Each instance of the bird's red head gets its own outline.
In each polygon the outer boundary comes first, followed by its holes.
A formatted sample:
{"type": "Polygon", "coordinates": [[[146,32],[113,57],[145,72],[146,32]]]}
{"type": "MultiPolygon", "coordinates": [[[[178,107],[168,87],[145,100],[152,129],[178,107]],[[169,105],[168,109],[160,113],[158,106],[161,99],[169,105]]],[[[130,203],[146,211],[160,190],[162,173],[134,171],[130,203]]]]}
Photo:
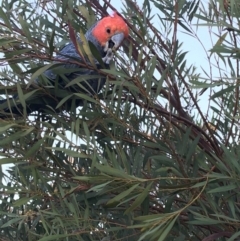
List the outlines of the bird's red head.
{"type": "MultiPolygon", "coordinates": [[[[107,42],[114,36],[120,34],[122,34],[123,38],[119,40],[121,40],[121,41],[128,36],[129,32],[128,26],[127,25],[123,19],[123,18],[119,16],[115,11],[113,14],[106,17],[105,17],[99,21],[95,27],[92,32],[92,34],[98,41],[101,45],[101,46],[105,46],[106,42],[107,42]]],[[[120,42],[114,47],[118,48],[121,42],[120,42]]]]}

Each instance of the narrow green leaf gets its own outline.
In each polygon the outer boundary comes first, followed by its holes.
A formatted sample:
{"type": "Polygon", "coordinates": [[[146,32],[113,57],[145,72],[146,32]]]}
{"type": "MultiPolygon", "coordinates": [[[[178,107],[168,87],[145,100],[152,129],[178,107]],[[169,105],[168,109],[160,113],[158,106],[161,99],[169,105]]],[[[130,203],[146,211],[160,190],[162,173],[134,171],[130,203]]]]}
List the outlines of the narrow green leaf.
{"type": "Polygon", "coordinates": [[[18,99],[19,97],[20,102],[23,107],[23,115],[26,119],[26,104],[23,92],[19,83],[17,83],[18,99]]]}
{"type": "Polygon", "coordinates": [[[11,135],[10,136],[3,139],[0,139],[0,145],[3,146],[7,144],[12,143],[14,141],[18,140],[24,132],[23,131],[19,131],[11,135]]]}
{"type": "Polygon", "coordinates": [[[177,214],[174,218],[164,225],[164,227],[162,227],[160,233],[161,231],[161,235],[159,235],[158,241],[164,241],[166,237],[167,237],[169,233],[172,229],[178,217],[178,216],[177,214]]]}
{"type": "Polygon", "coordinates": [[[45,140],[45,138],[43,138],[38,141],[28,150],[24,156],[26,157],[24,158],[28,158],[34,156],[34,154],[38,154],[37,153],[44,142],[45,140]]]}
{"type": "Polygon", "coordinates": [[[84,94],[75,93],[74,95],[81,98],[81,99],[86,100],[93,103],[98,104],[98,101],[88,95],[84,94]]]}
{"type": "Polygon", "coordinates": [[[223,193],[231,190],[235,190],[237,187],[237,185],[233,184],[229,184],[231,185],[223,186],[216,188],[213,189],[208,191],[207,193],[223,193]]]}
{"type": "Polygon", "coordinates": [[[14,201],[13,205],[14,207],[18,207],[22,205],[26,205],[29,201],[33,200],[34,196],[30,196],[32,197],[24,197],[19,199],[15,201],[14,201]]]}
{"type": "Polygon", "coordinates": [[[138,184],[136,184],[134,185],[128,189],[119,194],[107,202],[107,207],[108,205],[119,204],[119,202],[130,194],[132,194],[135,189],[140,185],[138,184]]]}
{"type": "Polygon", "coordinates": [[[18,125],[14,123],[8,124],[9,123],[4,123],[5,125],[4,126],[0,126],[0,133],[2,133],[14,126],[18,125]]]}
{"type": "Polygon", "coordinates": [[[229,93],[235,89],[236,88],[233,84],[232,86],[230,86],[225,89],[223,89],[217,92],[211,96],[211,98],[212,100],[218,97],[221,97],[228,93],[229,93]]]}
{"type": "Polygon", "coordinates": [[[17,218],[11,219],[6,223],[1,226],[1,228],[11,227],[11,225],[15,224],[16,226],[19,222],[20,221],[22,220],[26,217],[19,217],[21,218],[17,218]]]}
{"type": "MultiPolygon", "coordinates": [[[[52,32],[51,37],[49,43],[49,49],[50,59],[53,55],[54,49],[55,48],[54,45],[55,29],[55,27],[52,32]]],[[[55,18],[54,20],[54,26],[55,24],[55,18]]]]}
{"type": "Polygon", "coordinates": [[[147,187],[143,190],[144,191],[140,193],[136,199],[132,204],[124,213],[124,215],[128,214],[141,205],[146,198],[149,194],[151,186],[152,186],[153,182],[152,182],[150,183],[149,183],[147,187]]]}
{"type": "Polygon", "coordinates": [[[38,241],[48,241],[55,240],[53,241],[59,240],[63,238],[70,237],[68,236],[73,236],[73,234],[58,234],[54,235],[49,235],[45,237],[39,239],[38,241]]]}
{"type": "Polygon", "coordinates": [[[237,231],[239,232],[235,232],[229,239],[226,240],[228,241],[232,241],[237,240],[235,239],[240,237],[240,231],[237,231]]]}
{"type": "Polygon", "coordinates": [[[133,176],[127,175],[124,171],[120,169],[116,169],[109,166],[104,165],[96,164],[96,168],[102,172],[103,173],[110,175],[114,176],[113,177],[126,179],[129,180],[142,180],[133,176]]]}
{"type": "Polygon", "coordinates": [[[19,161],[18,160],[17,158],[0,158],[0,165],[7,164],[14,164],[19,161]]]}
{"type": "Polygon", "coordinates": [[[44,72],[52,67],[59,66],[63,65],[61,64],[63,63],[54,63],[46,65],[45,66],[39,69],[34,73],[33,74],[31,77],[31,78],[27,86],[27,88],[34,82],[36,81],[37,77],[44,73],[44,72]]]}
{"type": "Polygon", "coordinates": [[[32,39],[31,34],[29,30],[29,24],[25,21],[21,15],[18,15],[19,23],[21,24],[22,28],[23,31],[29,42],[32,42],[32,39]]]}
{"type": "Polygon", "coordinates": [[[58,104],[57,103],[56,109],[60,108],[63,104],[67,102],[67,100],[71,99],[73,96],[74,95],[71,95],[67,96],[62,99],[61,100],[58,104]]]}
{"type": "Polygon", "coordinates": [[[66,154],[72,157],[86,158],[90,158],[90,156],[84,153],[83,153],[76,151],[70,150],[65,148],[57,147],[46,147],[46,149],[52,150],[61,151],[66,154]]]}
{"type": "Polygon", "coordinates": [[[83,42],[82,46],[84,51],[87,56],[88,59],[92,65],[92,66],[96,68],[96,66],[93,55],[92,54],[90,48],[88,44],[88,42],[84,34],[80,28],[80,37],[82,42],[83,42]]]}
{"type": "Polygon", "coordinates": [[[1,6],[0,8],[0,18],[3,19],[4,22],[9,29],[11,31],[12,31],[12,27],[10,22],[9,19],[9,18],[5,13],[2,8],[1,6]]]}
{"type": "Polygon", "coordinates": [[[86,139],[87,143],[90,143],[90,132],[88,128],[88,126],[86,122],[83,122],[83,125],[84,131],[86,135],[86,139]]]}

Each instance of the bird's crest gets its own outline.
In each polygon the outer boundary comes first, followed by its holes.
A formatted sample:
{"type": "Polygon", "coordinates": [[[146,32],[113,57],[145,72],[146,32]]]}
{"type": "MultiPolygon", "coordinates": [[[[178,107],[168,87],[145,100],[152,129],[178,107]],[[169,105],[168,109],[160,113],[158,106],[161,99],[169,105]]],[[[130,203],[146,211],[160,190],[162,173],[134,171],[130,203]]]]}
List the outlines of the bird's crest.
{"type": "Polygon", "coordinates": [[[114,11],[110,13],[109,16],[113,18],[115,18],[113,17],[117,14],[116,11],[114,11]]]}

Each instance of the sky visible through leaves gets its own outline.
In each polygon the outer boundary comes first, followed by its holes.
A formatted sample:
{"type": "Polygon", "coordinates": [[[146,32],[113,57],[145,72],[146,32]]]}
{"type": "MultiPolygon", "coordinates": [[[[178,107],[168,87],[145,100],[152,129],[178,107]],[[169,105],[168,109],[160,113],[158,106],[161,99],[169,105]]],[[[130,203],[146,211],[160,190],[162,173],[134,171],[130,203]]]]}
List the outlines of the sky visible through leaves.
{"type": "MultiPolygon", "coordinates": [[[[211,73],[214,78],[219,78],[217,63],[215,66],[214,63],[220,60],[215,58],[217,56],[210,56],[210,50],[215,44],[218,38],[215,34],[217,34],[217,28],[211,28],[203,24],[202,27],[199,23],[197,23],[195,17],[192,22],[188,27],[191,29],[194,34],[192,36],[188,33],[182,28],[178,26],[178,39],[182,44],[182,50],[188,52],[187,55],[188,64],[191,64],[197,68],[197,72],[201,74],[202,78],[207,78],[204,72],[211,73]]],[[[208,90],[201,96],[200,100],[199,105],[203,113],[211,117],[211,111],[209,107],[209,100],[210,90],[208,90]],[[210,112],[207,114],[208,110],[210,112]]],[[[152,5],[152,15],[155,15],[152,21],[157,26],[161,29],[161,24],[158,18],[158,13],[155,7],[152,5]]],[[[113,4],[115,4],[115,8],[121,12],[123,1],[117,1],[113,4]]],[[[209,1],[206,0],[202,1],[202,7],[207,7],[208,2],[209,1]]],[[[143,4],[144,0],[138,0],[137,2],[140,8],[143,4]]],[[[7,169],[8,165],[4,165],[3,170],[7,169]]],[[[162,38],[171,38],[171,36],[165,36],[162,38]]]]}

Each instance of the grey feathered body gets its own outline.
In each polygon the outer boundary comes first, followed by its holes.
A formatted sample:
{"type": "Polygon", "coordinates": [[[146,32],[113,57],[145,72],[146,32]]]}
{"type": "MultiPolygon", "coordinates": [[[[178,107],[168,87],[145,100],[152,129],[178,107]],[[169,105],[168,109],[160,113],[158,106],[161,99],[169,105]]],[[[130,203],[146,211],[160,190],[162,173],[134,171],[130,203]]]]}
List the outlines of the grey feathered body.
{"type": "MultiPolygon", "coordinates": [[[[55,68],[49,69],[43,73],[43,76],[46,77],[49,82],[53,86],[58,90],[63,90],[62,92],[63,94],[65,90],[69,90],[68,94],[75,93],[86,93],[92,95],[99,93],[106,81],[105,77],[100,78],[93,77],[100,74],[96,71],[92,70],[82,67],[76,63],[71,63],[72,61],[81,63],[83,62],[74,45],[72,41],[62,48],[55,58],[61,65],[55,68]],[[71,85],[70,87],[66,88],[66,84],[79,77],[78,84],[71,85]],[[84,80],[83,76],[87,76],[86,80],[84,80]],[[92,74],[93,78],[89,77],[92,74]]],[[[49,106],[55,109],[58,104],[64,96],[59,96],[56,90],[56,96],[52,98],[41,96],[37,99],[31,99],[30,101],[26,100],[27,109],[27,113],[30,113],[34,111],[44,110],[49,106]]],[[[87,31],[85,35],[86,39],[94,44],[96,48],[99,52],[102,58],[106,55],[102,47],[92,35],[91,31],[96,26],[94,25],[87,31]]],[[[17,105],[11,107],[11,112],[8,107],[3,110],[8,113],[18,114],[18,115],[22,114],[23,109],[21,104],[17,100],[17,94],[15,98],[17,105]]],[[[75,98],[74,101],[75,101],[74,105],[77,107],[82,105],[83,101],[79,98],[75,98]]],[[[65,106],[69,106],[73,104],[73,99],[69,99],[65,106]]],[[[6,100],[0,100],[0,107],[2,110],[1,105],[6,104],[6,100]]],[[[76,38],[81,45],[81,41],[79,37],[76,38]]],[[[96,61],[96,66],[100,68],[100,65],[96,61]]],[[[109,68],[109,64],[105,64],[105,68],[109,68]]],[[[40,77],[36,82],[40,84],[40,77]]]]}

